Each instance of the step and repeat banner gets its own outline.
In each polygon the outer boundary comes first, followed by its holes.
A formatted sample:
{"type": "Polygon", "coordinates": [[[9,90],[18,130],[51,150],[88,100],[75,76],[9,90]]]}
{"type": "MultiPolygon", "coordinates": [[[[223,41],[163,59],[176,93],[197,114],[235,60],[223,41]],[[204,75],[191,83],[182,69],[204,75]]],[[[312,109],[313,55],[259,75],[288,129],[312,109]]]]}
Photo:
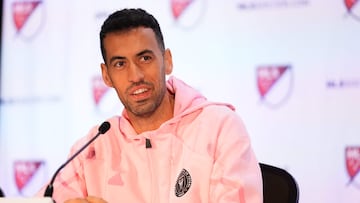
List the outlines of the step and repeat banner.
{"type": "Polygon", "coordinates": [[[3,31],[2,36],[0,133],[0,186],[7,196],[32,196],[52,175],[65,160],[73,143],[81,137],[86,135],[89,129],[112,115],[120,114],[123,108],[113,90],[106,87],[101,79],[100,65],[102,61],[98,37],[101,24],[112,11],[127,7],[140,7],[146,9],[158,19],[164,34],[166,46],[171,49],[174,59],[174,70],[173,74],[199,90],[211,100],[232,103],[245,122],[259,161],[286,169],[296,178],[300,189],[300,203],[326,202],[331,203],[360,203],[360,1],[354,0],[156,0],[76,0],[51,1],[47,0],[5,0],[3,11],[3,31]]]}

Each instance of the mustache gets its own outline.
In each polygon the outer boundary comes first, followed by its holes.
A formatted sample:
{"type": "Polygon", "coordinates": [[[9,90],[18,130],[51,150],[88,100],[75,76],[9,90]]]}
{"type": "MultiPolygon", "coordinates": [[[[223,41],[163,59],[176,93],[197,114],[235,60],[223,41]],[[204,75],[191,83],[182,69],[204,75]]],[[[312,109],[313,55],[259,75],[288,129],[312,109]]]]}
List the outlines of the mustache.
{"type": "Polygon", "coordinates": [[[153,87],[153,84],[149,82],[145,81],[139,81],[137,82],[133,82],[126,90],[127,92],[131,91],[131,89],[137,86],[144,85],[148,86],[153,87]]]}

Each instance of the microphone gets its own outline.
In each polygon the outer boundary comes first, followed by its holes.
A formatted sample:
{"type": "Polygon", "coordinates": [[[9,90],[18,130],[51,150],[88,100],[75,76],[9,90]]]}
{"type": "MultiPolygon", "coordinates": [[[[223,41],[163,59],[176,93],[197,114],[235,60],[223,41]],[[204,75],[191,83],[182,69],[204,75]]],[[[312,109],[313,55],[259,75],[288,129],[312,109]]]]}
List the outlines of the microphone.
{"type": "Polygon", "coordinates": [[[0,198],[5,197],[5,195],[3,191],[2,191],[0,187],[0,198]]]}
{"type": "Polygon", "coordinates": [[[44,197],[51,197],[52,199],[53,191],[54,187],[53,186],[55,179],[59,172],[70,162],[79,154],[89,145],[96,139],[99,135],[104,134],[110,129],[110,123],[107,121],[106,121],[102,123],[98,129],[98,133],[91,139],[82,147],[68,159],[65,163],[60,166],[54,174],[44,193],[44,197]]]}

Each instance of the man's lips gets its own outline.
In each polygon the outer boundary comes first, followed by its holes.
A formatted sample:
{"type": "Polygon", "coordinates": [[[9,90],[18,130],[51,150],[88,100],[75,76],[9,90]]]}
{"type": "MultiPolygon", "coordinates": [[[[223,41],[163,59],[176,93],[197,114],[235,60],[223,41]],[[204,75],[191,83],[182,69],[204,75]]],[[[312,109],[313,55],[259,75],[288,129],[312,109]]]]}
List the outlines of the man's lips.
{"type": "Polygon", "coordinates": [[[138,88],[140,89],[136,89],[132,94],[133,95],[138,95],[148,91],[148,88],[138,88]]]}
{"type": "Polygon", "coordinates": [[[151,91],[151,89],[147,87],[141,86],[143,87],[137,87],[132,90],[130,94],[131,97],[138,101],[140,100],[144,100],[150,97],[151,91]]]}

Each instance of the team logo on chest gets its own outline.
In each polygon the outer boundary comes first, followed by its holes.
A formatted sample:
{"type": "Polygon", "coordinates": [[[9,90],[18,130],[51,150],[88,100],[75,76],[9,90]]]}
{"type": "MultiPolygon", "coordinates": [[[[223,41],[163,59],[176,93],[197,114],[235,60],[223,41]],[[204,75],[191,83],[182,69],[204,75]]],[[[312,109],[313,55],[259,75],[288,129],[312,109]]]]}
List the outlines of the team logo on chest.
{"type": "Polygon", "coordinates": [[[191,185],[192,181],[191,177],[189,173],[186,169],[182,169],[182,170],[177,179],[175,186],[175,195],[178,197],[180,197],[184,195],[189,189],[191,185]]]}

